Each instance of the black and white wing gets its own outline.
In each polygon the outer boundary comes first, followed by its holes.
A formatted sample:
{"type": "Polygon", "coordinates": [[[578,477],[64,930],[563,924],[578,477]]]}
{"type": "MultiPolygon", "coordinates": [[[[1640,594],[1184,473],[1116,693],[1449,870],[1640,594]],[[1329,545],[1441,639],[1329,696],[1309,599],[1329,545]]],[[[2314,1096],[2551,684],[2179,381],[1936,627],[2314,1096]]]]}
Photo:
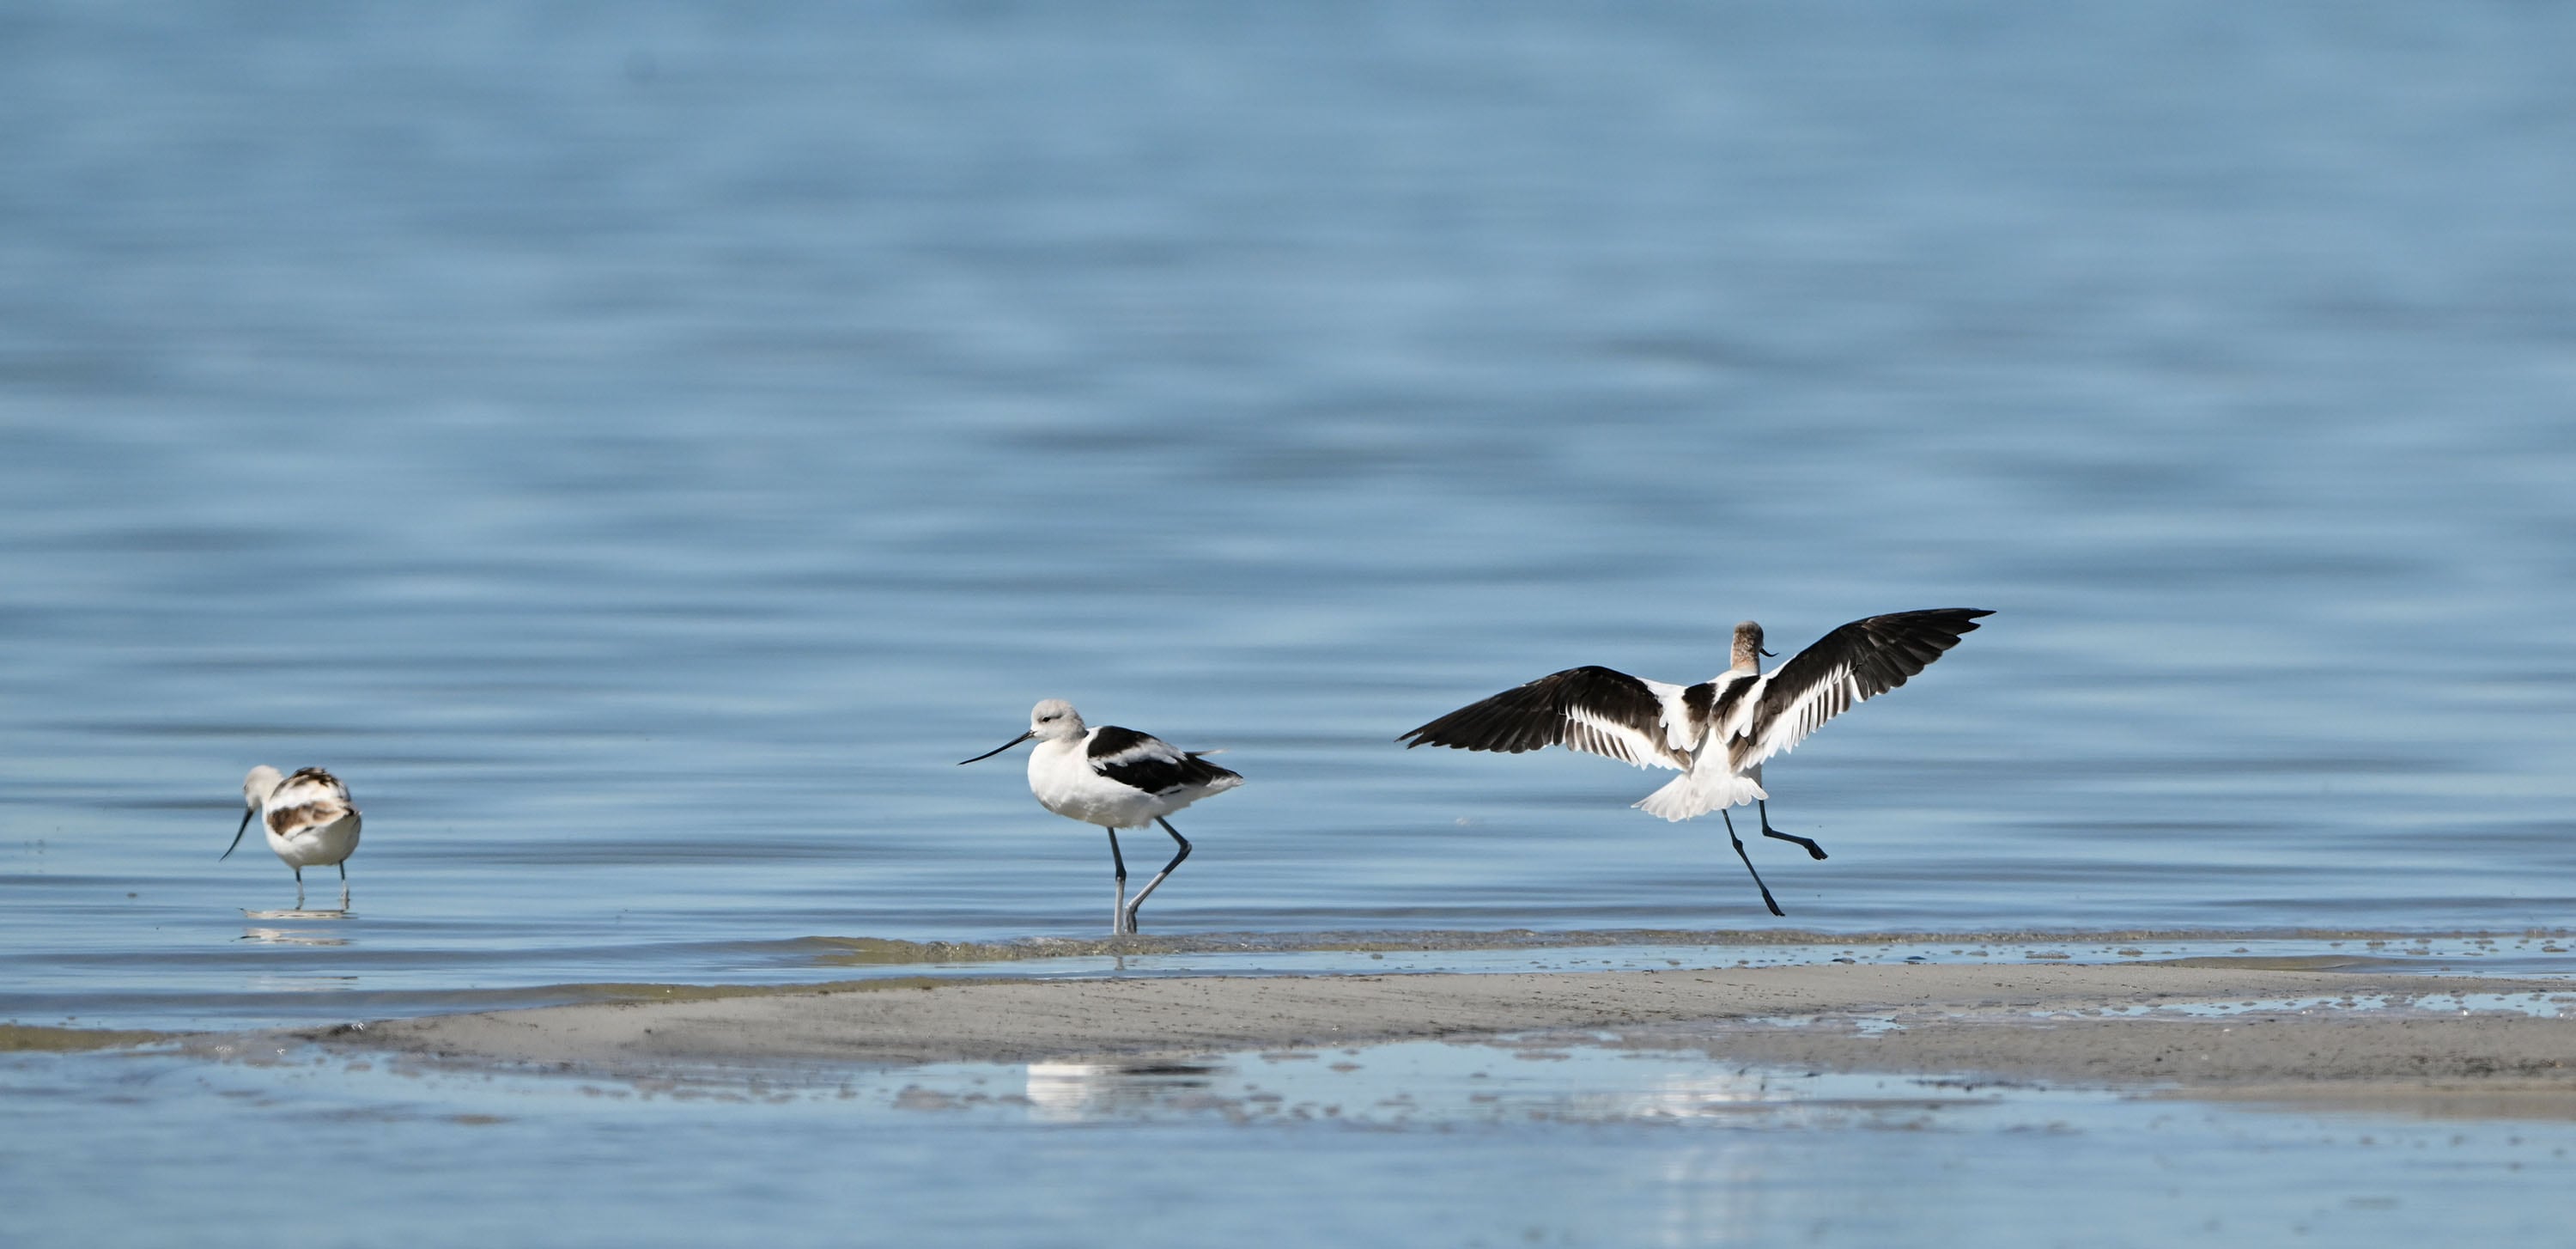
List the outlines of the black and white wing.
{"type": "Polygon", "coordinates": [[[307,767],[299,770],[280,783],[264,803],[264,822],[271,832],[289,838],[310,829],[325,827],[355,814],[348,792],[339,780],[323,769],[307,767]]]}
{"type": "Polygon", "coordinates": [[[1092,735],[1085,754],[1094,772],[1114,782],[1152,794],[1161,795],[1192,788],[1228,788],[1241,782],[1240,774],[1204,761],[1199,752],[1184,752],[1150,735],[1117,726],[1102,726],[1092,735]]]}
{"type": "Polygon", "coordinates": [[[1471,750],[1522,753],[1555,744],[1637,765],[1686,770],[1704,729],[1714,688],[1707,685],[1685,687],[1639,678],[1596,665],[1557,672],[1452,712],[1399,736],[1409,748],[1426,744],[1471,750]]]}
{"type": "Polygon", "coordinates": [[[1932,609],[1873,616],[1839,627],[1768,674],[1748,716],[1729,728],[1730,769],[1739,773],[1797,745],[1827,721],[1860,702],[1900,686],[1961,641],[1962,635],[1978,628],[1977,619],[1994,613],[1979,609],[1932,609]]]}

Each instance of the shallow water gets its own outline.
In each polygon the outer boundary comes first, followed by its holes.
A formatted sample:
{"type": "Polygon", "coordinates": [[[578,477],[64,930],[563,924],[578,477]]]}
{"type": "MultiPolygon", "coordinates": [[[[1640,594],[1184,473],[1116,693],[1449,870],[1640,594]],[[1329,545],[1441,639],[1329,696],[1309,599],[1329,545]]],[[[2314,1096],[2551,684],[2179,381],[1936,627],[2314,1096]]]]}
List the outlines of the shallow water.
{"type": "Polygon", "coordinates": [[[1847,717],[1770,770],[1777,822],[1827,845],[1829,862],[1755,843],[1793,925],[1827,932],[2162,927],[2524,931],[2576,913],[2575,640],[2574,173],[2568,19],[2552,13],[2184,9],[2123,16],[1954,7],[1566,12],[1009,12],[461,7],[254,22],[184,8],[37,6],[10,19],[0,307],[0,984],[74,975],[104,991],[184,979],[199,992],[739,978],[813,935],[952,941],[1090,935],[1106,924],[1102,836],[1038,810],[1009,760],[960,769],[1046,695],[1226,756],[1251,782],[1178,818],[1199,850],[1146,912],[1147,932],[1765,926],[1719,829],[1625,810],[1659,779],[1597,758],[1397,750],[1396,732],[1512,683],[1582,661],[1695,680],[1722,666],[1726,625],[1756,615],[1789,647],[1862,613],[1959,602],[1999,613],[1916,683],[1847,717]],[[239,912],[287,906],[291,882],[257,850],[215,863],[254,762],[336,768],[368,814],[345,945],[279,944],[239,912]]]}
{"type": "MultiPolygon", "coordinates": [[[[2544,947],[2576,911],[2576,234],[2576,15],[2532,7],[1816,5],[1124,7],[506,4],[257,10],[32,2],[0,19],[0,1017],[187,1028],[532,1001],[595,983],[743,984],[849,977],[844,939],[974,944],[1096,936],[1106,925],[1103,837],[1038,810],[1010,759],[960,769],[1047,696],[1222,756],[1250,782],[1177,818],[1198,851],[1145,911],[1146,935],[1749,930],[1816,934],[2172,931],[2196,953],[2323,954],[2299,930],[2425,936],[2468,961],[2503,933],[2521,970],[2565,971],[2544,947]],[[1718,829],[1625,810],[1661,780],[1602,759],[1399,750],[1398,732],[1511,684],[1582,662],[1689,681],[1723,666],[1727,625],[1755,616],[1783,651],[1861,614],[1946,604],[1997,610],[1956,653],[1771,766],[1774,822],[1829,847],[1829,861],[1754,843],[1788,920],[1765,917],[1718,829]],[[330,766],[367,812],[351,921],[261,921],[293,888],[255,845],[219,864],[244,770],[330,766]]],[[[1644,1134],[1597,1155],[1698,1227],[1694,1178],[1735,1168],[1737,1141],[1667,1155],[1644,1134]]],[[[1076,1177],[1202,1139],[1156,1125],[1108,1160],[1035,1136],[996,1162],[1071,1167],[1048,1202],[1108,1222],[1076,1177]]],[[[1147,969],[1330,970],[1367,952],[1146,955],[1147,969]]],[[[1308,1177],[1392,1187],[1312,1149],[1308,1177]]],[[[1508,955],[1461,948],[1409,966],[1476,967],[1508,955]]],[[[483,1130],[431,1122],[401,1129],[455,1147],[483,1130]]],[[[1503,1137],[1496,1175],[1541,1167],[1503,1137]]]]}
{"type": "Polygon", "coordinates": [[[1536,1037],[1513,1045],[1414,1043],[1346,1050],[1216,1055],[1194,1062],[971,1065],[635,1082],[472,1075],[290,1051],[254,1065],[138,1055],[0,1059],[0,1164],[41,1201],[12,1215],[31,1242],[264,1244],[320,1238],[343,1244],[416,1243],[428,1216],[442,1235],[588,1244],[702,1243],[708,1227],[759,1244],[914,1242],[933,1235],[993,1244],[1407,1243],[1460,1244],[1976,1243],[2002,1245],[2445,1241],[2466,1236],[2543,1244],[2559,1234],[2576,1124],[2430,1121],[2400,1114],[2270,1110],[1936,1081],[1743,1069],[1684,1054],[1602,1049],[1536,1037]],[[159,1177],[158,1200],[104,1228],[75,1216],[135,1171],[159,1177]],[[367,1178],[326,1192],[286,1158],[329,1158],[336,1174],[367,1178]]]}

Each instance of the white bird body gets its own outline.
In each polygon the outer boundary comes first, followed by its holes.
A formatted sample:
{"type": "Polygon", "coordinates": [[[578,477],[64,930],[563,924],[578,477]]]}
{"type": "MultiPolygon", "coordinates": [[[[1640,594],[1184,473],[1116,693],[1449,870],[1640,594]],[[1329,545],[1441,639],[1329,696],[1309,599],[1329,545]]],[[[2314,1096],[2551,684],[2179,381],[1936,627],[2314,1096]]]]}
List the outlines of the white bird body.
{"type": "Polygon", "coordinates": [[[232,847],[222,856],[227,858],[254,816],[260,821],[269,848],[296,873],[298,910],[303,904],[301,869],[306,866],[339,865],[343,884],[342,909],[348,908],[345,862],[359,844],[362,819],[343,783],[323,769],[307,767],[285,777],[266,764],[251,769],[242,788],[247,810],[232,847]]]}
{"type": "MultiPolygon", "coordinates": [[[[1706,682],[1684,687],[1594,666],[1563,670],[1453,712],[1398,737],[1410,747],[1427,744],[1514,754],[1555,745],[1683,774],[1633,805],[1673,822],[1770,798],[1761,776],[1764,761],[1789,751],[1833,717],[1921,672],[1991,612],[1979,609],[1934,609],[1873,616],[1839,627],[1770,673],[1761,672],[1762,630],[1750,620],[1736,626],[1731,669],[1706,682]]],[[[1769,827],[1763,810],[1764,835],[1801,844],[1818,860],[1827,856],[1814,842],[1769,827]]],[[[1765,888],[1762,895],[1774,914],[1782,913],[1765,888]]]]}
{"type": "Polygon", "coordinates": [[[1110,828],[1142,828],[1205,797],[1241,785],[1240,774],[1197,761],[1197,755],[1175,749],[1159,739],[1112,725],[1081,730],[1081,735],[1042,739],[1031,752],[1027,772],[1032,793],[1047,810],[1074,820],[1110,828]],[[1114,749],[1098,750],[1105,737],[1114,749]],[[1170,774],[1146,777],[1145,771],[1170,774]]]}
{"type": "Polygon", "coordinates": [[[1118,895],[1112,935],[1135,933],[1135,913],[1143,902],[1190,853],[1190,844],[1163,818],[1199,800],[1243,784],[1241,775],[1203,760],[1203,752],[1184,752],[1150,735],[1116,726],[1087,727],[1075,708],[1061,699],[1048,699],[1033,707],[1029,732],[967,764],[1035,739],[1026,773],[1032,793],[1049,812],[1109,829],[1118,895]],[[1116,837],[1116,829],[1145,827],[1158,822],[1179,846],[1175,858],[1129,902],[1124,893],[1126,875],[1116,837]]]}

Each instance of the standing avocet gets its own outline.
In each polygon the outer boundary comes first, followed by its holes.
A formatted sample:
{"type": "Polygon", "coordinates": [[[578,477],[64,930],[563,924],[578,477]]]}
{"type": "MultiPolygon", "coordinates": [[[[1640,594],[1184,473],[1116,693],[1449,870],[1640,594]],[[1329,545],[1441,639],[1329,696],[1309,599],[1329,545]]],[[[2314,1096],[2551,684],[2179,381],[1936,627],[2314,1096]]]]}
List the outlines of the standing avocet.
{"type": "Polygon", "coordinates": [[[1987,609],[1933,609],[1880,615],[1852,622],[1831,632],[1768,675],[1760,671],[1763,632],[1752,620],[1736,625],[1729,672],[1689,688],[1640,678],[1595,665],[1561,671],[1465,707],[1399,736],[1410,747],[1426,744],[1515,754],[1553,745],[1684,773],[1634,806],[1675,822],[1718,810],[1770,913],[1783,916],[1724,812],[1735,804],[1756,803],[1764,836],[1802,845],[1816,860],[1828,857],[1816,842],[1769,827],[1761,771],[1764,760],[1791,749],[1828,720],[1863,700],[1900,686],[1958,643],[1987,609]]]}
{"type": "Polygon", "coordinates": [[[297,885],[296,910],[304,909],[304,891],[300,868],[310,865],[338,865],[342,884],[341,911],[348,910],[349,896],[345,862],[360,840],[361,817],[342,782],[323,769],[307,767],[283,778],[276,769],[263,765],[252,768],[242,785],[247,810],[233,841],[219,861],[236,850],[253,816],[260,816],[269,848],[294,871],[297,885]]]}
{"type": "Polygon", "coordinates": [[[1203,760],[1201,752],[1183,752],[1150,735],[1112,725],[1089,729],[1074,708],[1062,699],[1048,699],[1034,705],[1029,731],[1000,747],[959,764],[977,762],[1035,738],[1027,772],[1033,794],[1050,812],[1107,828],[1113,856],[1117,902],[1113,910],[1113,936],[1136,933],[1136,911],[1161,882],[1190,855],[1191,845],[1164,817],[1208,796],[1241,785],[1241,775],[1203,760]],[[1159,823],[1179,846],[1174,858],[1130,902],[1125,895],[1126,872],[1115,831],[1121,827],[1142,828],[1149,823],[1159,823]]]}

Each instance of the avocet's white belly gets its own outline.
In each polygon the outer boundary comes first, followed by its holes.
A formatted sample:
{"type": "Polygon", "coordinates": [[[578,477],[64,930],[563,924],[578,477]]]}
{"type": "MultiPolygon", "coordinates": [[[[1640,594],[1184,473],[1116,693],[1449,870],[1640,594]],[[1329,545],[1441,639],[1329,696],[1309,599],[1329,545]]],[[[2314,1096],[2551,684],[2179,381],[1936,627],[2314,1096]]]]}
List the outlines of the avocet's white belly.
{"type": "Polygon", "coordinates": [[[266,831],[267,843],[275,854],[290,867],[340,864],[354,851],[360,839],[361,815],[355,811],[329,824],[300,829],[289,835],[266,831]]]}

